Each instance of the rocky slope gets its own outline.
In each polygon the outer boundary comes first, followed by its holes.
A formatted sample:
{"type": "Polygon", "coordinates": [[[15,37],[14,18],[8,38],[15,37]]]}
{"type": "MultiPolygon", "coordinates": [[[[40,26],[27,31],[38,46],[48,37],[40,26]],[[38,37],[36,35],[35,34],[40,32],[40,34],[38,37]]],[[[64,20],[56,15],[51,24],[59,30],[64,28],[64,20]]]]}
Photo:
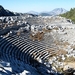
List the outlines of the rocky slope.
{"type": "Polygon", "coordinates": [[[0,5],[0,16],[15,16],[15,14],[14,13],[10,11],[5,9],[0,5]]]}

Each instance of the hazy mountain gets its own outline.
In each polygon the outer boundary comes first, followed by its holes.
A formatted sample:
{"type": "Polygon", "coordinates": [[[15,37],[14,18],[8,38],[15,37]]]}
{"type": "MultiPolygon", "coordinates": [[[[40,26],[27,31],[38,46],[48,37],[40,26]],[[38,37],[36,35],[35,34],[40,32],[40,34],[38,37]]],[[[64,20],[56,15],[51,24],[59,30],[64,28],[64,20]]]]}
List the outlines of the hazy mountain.
{"type": "Polygon", "coordinates": [[[5,9],[0,5],[0,16],[15,16],[15,14],[14,13],[10,11],[5,9]]]}
{"type": "Polygon", "coordinates": [[[67,12],[67,10],[63,8],[57,8],[48,13],[51,15],[57,15],[62,14],[67,12]]]}
{"type": "MultiPolygon", "coordinates": [[[[30,11],[26,13],[31,14],[37,15],[46,16],[57,15],[62,14],[67,12],[68,11],[62,8],[57,8],[49,12],[43,12],[39,13],[34,11],[30,11]]],[[[16,13],[18,12],[14,13],[16,12],[11,12],[11,11],[4,9],[0,4],[0,16],[13,16],[17,15],[15,16],[25,15],[25,13],[16,13]]]]}
{"type": "Polygon", "coordinates": [[[32,14],[39,15],[39,13],[34,11],[30,11],[26,13],[32,14]]]}
{"type": "Polygon", "coordinates": [[[44,16],[46,16],[57,15],[62,14],[67,12],[68,11],[62,8],[57,8],[49,12],[43,12],[38,15],[44,16]]]}
{"type": "Polygon", "coordinates": [[[40,13],[39,15],[44,16],[50,16],[50,14],[48,13],[42,13],[44,12],[40,13]]]}

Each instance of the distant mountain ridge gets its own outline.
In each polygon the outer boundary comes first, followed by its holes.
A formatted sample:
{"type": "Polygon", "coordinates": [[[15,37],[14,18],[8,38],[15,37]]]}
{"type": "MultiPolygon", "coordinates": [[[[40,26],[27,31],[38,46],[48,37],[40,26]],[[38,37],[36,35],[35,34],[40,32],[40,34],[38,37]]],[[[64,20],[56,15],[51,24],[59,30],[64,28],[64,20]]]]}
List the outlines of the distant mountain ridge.
{"type": "Polygon", "coordinates": [[[62,14],[67,12],[67,10],[63,8],[57,8],[53,10],[48,14],[53,15],[57,15],[62,14]]]}
{"type": "Polygon", "coordinates": [[[33,12],[29,12],[29,13],[38,15],[45,16],[49,16],[62,14],[67,12],[67,10],[63,8],[55,8],[55,9],[49,12],[43,12],[39,13],[34,11],[33,12]]]}
{"type": "Polygon", "coordinates": [[[0,5],[0,16],[23,16],[27,15],[36,16],[38,15],[32,14],[24,13],[12,12],[8,10],[3,8],[4,7],[0,5]]]}
{"type": "Polygon", "coordinates": [[[0,4],[0,16],[18,16],[27,14],[34,15],[49,16],[62,14],[67,12],[68,11],[63,8],[57,8],[49,12],[43,12],[39,13],[34,11],[32,11],[25,13],[12,12],[6,9],[4,9],[0,4]]]}
{"type": "Polygon", "coordinates": [[[31,14],[39,15],[39,13],[35,11],[30,11],[26,13],[31,14]]]}

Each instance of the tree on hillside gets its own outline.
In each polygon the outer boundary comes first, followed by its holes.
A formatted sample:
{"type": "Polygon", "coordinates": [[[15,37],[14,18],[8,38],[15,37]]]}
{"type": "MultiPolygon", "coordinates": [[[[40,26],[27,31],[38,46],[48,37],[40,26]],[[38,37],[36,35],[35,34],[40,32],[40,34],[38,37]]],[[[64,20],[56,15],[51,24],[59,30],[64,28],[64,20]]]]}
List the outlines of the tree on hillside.
{"type": "Polygon", "coordinates": [[[65,13],[60,15],[60,16],[65,17],[68,19],[71,19],[75,24],[75,8],[71,8],[70,11],[69,11],[65,13]]]}

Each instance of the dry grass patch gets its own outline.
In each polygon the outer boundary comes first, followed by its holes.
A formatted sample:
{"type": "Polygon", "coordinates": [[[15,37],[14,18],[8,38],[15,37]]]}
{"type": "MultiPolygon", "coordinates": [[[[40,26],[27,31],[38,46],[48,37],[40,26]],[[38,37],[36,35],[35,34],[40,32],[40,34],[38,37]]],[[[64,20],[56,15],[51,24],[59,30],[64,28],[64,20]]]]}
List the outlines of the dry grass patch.
{"type": "Polygon", "coordinates": [[[18,37],[21,33],[22,32],[17,32],[18,37]]]}
{"type": "Polygon", "coordinates": [[[66,62],[75,62],[75,58],[72,56],[70,57],[66,57],[65,63],[66,62]]]}
{"type": "Polygon", "coordinates": [[[57,27],[52,28],[55,30],[59,30],[59,28],[57,27]]]}
{"type": "Polygon", "coordinates": [[[46,32],[51,32],[53,30],[51,29],[47,29],[43,28],[43,32],[48,33],[46,32]]]}
{"type": "Polygon", "coordinates": [[[67,42],[63,42],[64,47],[66,45],[71,45],[67,42]]]}
{"type": "Polygon", "coordinates": [[[71,45],[67,42],[63,42],[56,40],[53,42],[57,45],[60,45],[65,47],[65,48],[69,45],[71,45]]]}
{"type": "Polygon", "coordinates": [[[44,35],[44,33],[42,31],[41,33],[39,32],[37,33],[33,36],[33,33],[30,34],[30,38],[35,41],[36,40],[41,41],[43,39],[44,35]]]}
{"type": "Polygon", "coordinates": [[[57,50],[57,54],[60,55],[66,55],[68,52],[62,49],[61,48],[58,52],[57,50]]]}
{"type": "Polygon", "coordinates": [[[75,45],[70,47],[73,48],[71,49],[75,50],[75,45]]]}

